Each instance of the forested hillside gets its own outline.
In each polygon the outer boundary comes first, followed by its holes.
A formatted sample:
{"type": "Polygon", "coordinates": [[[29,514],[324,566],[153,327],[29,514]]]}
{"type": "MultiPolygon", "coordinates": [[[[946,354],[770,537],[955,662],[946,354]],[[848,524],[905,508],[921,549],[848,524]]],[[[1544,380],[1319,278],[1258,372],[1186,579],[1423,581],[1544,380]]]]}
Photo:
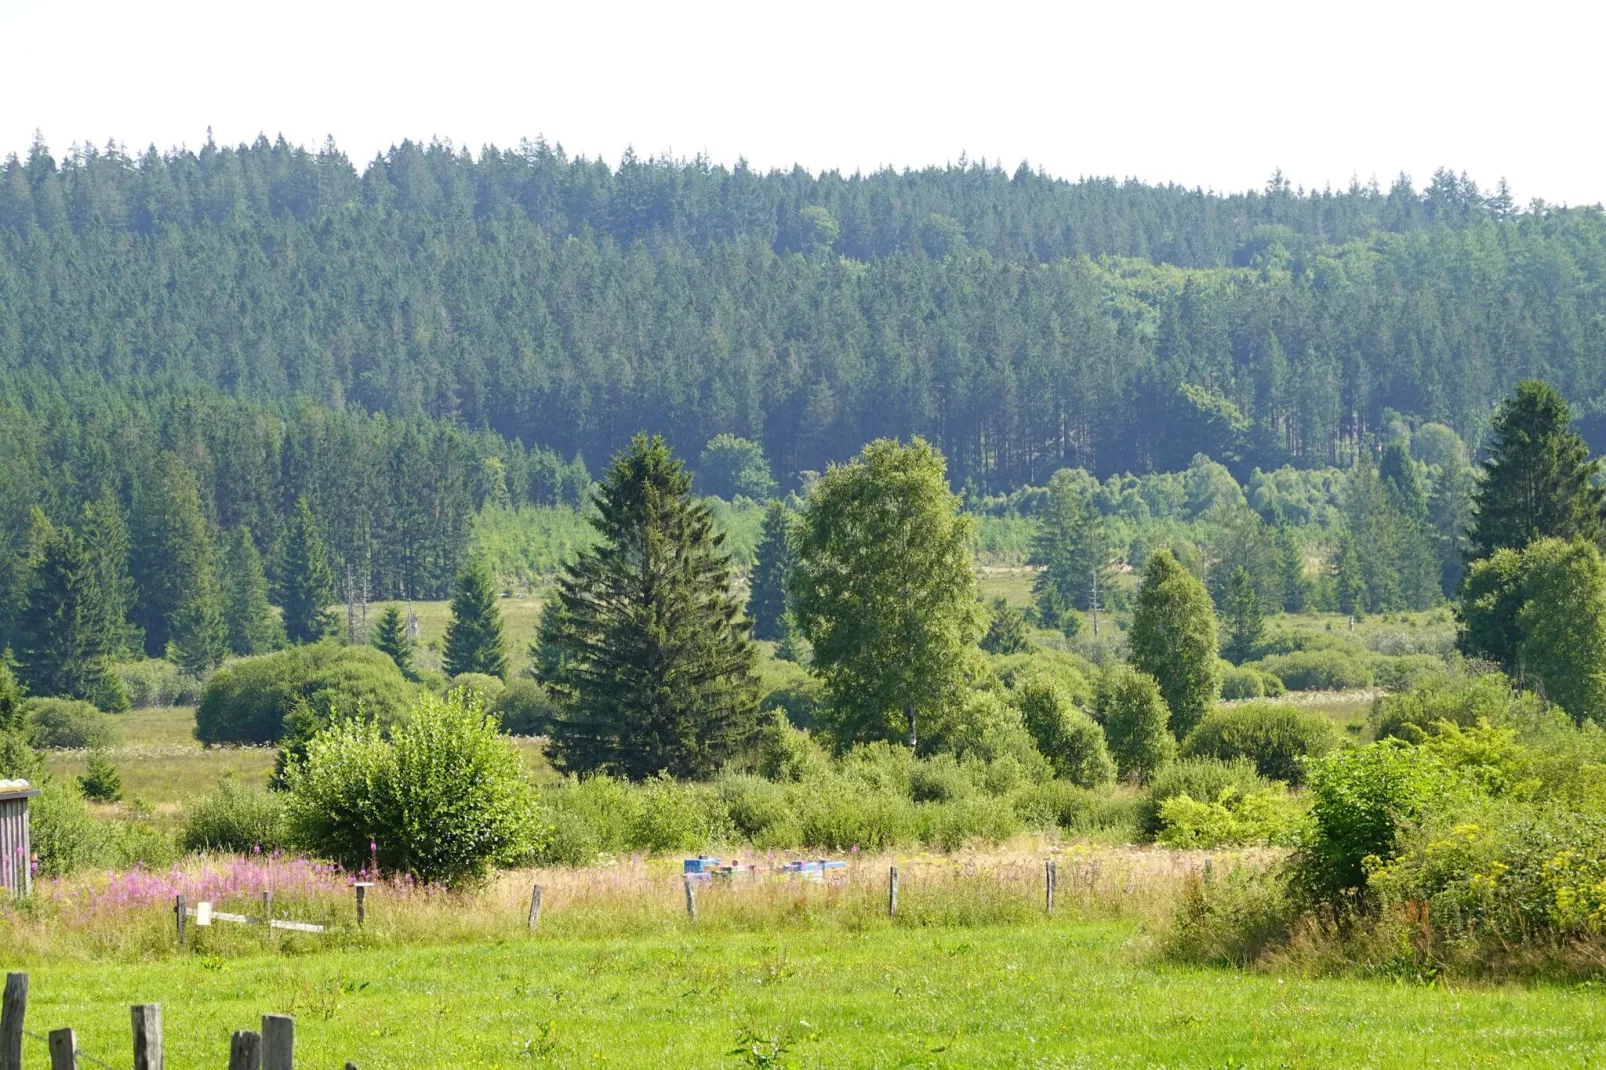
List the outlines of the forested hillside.
{"type": "MultiPolygon", "coordinates": [[[[318,152],[261,140],[254,145],[130,157],[108,149],[54,159],[43,145],[7,165],[0,186],[0,366],[14,405],[37,411],[104,383],[104,419],[144,441],[178,446],[170,427],[180,395],[211,407],[225,394],[301,422],[364,425],[365,417],[316,415],[317,408],[388,416],[356,458],[395,456],[395,437],[458,440],[438,419],[597,464],[645,427],[689,457],[722,431],[760,441],[784,488],[878,436],[923,435],[944,450],[952,483],[1000,494],[1076,465],[1097,474],[1183,470],[1202,451],[1246,479],[1251,467],[1342,465],[1392,411],[1444,423],[1476,442],[1498,397],[1522,376],[1545,377],[1592,417],[1606,398],[1606,222],[1598,209],[1515,208],[1509,195],[1442,172],[1421,192],[1408,183],[1301,194],[1275,178],[1263,192],[1230,196],[1101,180],[1067,181],[980,165],[847,177],[627,158],[616,168],[535,144],[479,155],[405,144],[360,171],[331,145],[318,152]]],[[[360,476],[326,473],[309,496],[341,494],[329,481],[360,476]]]]}

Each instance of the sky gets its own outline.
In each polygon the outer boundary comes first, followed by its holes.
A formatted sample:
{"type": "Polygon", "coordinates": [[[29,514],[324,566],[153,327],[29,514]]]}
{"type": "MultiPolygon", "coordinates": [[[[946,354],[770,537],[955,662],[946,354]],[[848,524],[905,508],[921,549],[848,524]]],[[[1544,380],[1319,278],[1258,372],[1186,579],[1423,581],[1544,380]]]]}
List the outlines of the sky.
{"type": "Polygon", "coordinates": [[[1606,202],[1606,140],[1600,136],[1600,56],[1606,5],[1535,0],[1523,5],[1358,0],[1344,5],[1277,2],[923,3],[880,2],[742,3],[353,2],[172,0],[0,0],[0,155],[25,152],[38,130],[58,156],[75,143],[200,147],[209,127],[220,144],[278,135],[314,147],[330,135],[359,165],[403,138],[510,147],[541,134],[575,152],[616,161],[628,145],[641,154],[706,155],[716,162],[846,172],[984,158],[1012,169],[1023,159],[1057,176],[1110,175],[1229,191],[1262,187],[1275,168],[1305,188],[1412,175],[1419,189],[1438,166],[1466,172],[1487,189],[1504,176],[1520,201],[1606,202]]]}

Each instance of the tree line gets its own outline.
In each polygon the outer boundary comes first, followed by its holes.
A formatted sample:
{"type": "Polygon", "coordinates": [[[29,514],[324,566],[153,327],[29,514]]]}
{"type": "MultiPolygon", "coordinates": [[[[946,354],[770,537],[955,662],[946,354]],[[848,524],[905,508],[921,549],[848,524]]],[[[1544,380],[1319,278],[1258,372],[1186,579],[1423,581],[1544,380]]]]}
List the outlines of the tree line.
{"type": "Polygon", "coordinates": [[[7,165],[0,198],[0,371],[70,382],[163,383],[171,392],[204,385],[254,400],[447,419],[569,457],[610,457],[640,427],[656,428],[684,456],[723,432],[759,443],[786,488],[875,438],[922,436],[943,450],[952,482],[999,494],[1075,465],[1098,474],[1179,470],[1202,451],[1244,477],[1252,467],[1343,465],[1395,412],[1444,423],[1476,443],[1500,394],[1524,376],[1544,377],[1588,406],[1601,395],[1603,219],[1597,210],[1513,205],[1444,174],[1428,186],[1302,195],[1274,182],[1266,191],[1235,198],[1133,184],[1072,183],[972,166],[856,178],[773,174],[628,159],[614,169],[540,148],[468,158],[440,147],[402,146],[359,173],[338,153],[262,144],[141,156],[85,152],[58,162],[43,148],[7,165]]]}

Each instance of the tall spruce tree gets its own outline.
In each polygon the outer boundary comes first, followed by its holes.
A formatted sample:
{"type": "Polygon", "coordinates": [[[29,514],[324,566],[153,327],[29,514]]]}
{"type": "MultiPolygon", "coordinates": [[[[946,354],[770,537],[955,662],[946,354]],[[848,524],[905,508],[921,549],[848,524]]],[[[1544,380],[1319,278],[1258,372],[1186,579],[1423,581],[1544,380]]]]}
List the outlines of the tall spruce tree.
{"type": "Polygon", "coordinates": [[[756,639],[779,641],[785,638],[787,626],[786,583],[794,562],[790,539],[792,514],[780,500],[772,500],[766,510],[760,542],[757,547],[751,578],[748,612],[753,621],[753,635],[756,639]]]}
{"type": "Polygon", "coordinates": [[[1472,472],[1460,449],[1449,452],[1439,471],[1429,498],[1429,518],[1428,529],[1432,535],[1438,566],[1441,591],[1448,596],[1455,594],[1465,574],[1469,531],[1472,519],[1472,495],[1474,483],[1472,472]]]}
{"type": "Polygon", "coordinates": [[[192,675],[201,676],[219,666],[228,652],[228,632],[223,615],[223,589],[210,558],[202,562],[191,585],[185,589],[179,606],[171,619],[167,657],[192,675]]]}
{"type": "Polygon", "coordinates": [[[17,654],[21,682],[35,695],[93,700],[100,695],[107,675],[110,637],[105,633],[105,614],[96,601],[99,591],[92,562],[81,541],[69,528],[55,530],[44,542],[33,571],[17,654]]]}
{"type": "Polygon", "coordinates": [[[1068,636],[1076,633],[1080,623],[1072,609],[1091,610],[1095,597],[1102,601],[1113,571],[1114,553],[1101,518],[1087,486],[1082,485],[1074,471],[1062,469],[1051,478],[1046,502],[1033,543],[1030,563],[1041,567],[1033,588],[1037,620],[1045,627],[1058,628],[1068,636]]]}
{"type": "Polygon", "coordinates": [[[285,644],[284,630],[269,600],[268,584],[261,558],[248,526],[240,525],[231,537],[226,565],[223,615],[228,649],[238,656],[254,656],[275,650],[285,644]]]}
{"type": "Polygon", "coordinates": [[[280,570],[285,633],[290,643],[301,644],[315,642],[329,635],[336,622],[329,608],[334,598],[334,586],[323,537],[307,499],[302,497],[297,500],[295,515],[285,535],[280,570]]]}
{"type": "Polygon", "coordinates": [[[1602,468],[1599,459],[1591,460],[1584,440],[1569,428],[1574,414],[1555,388],[1540,380],[1524,380],[1495,413],[1488,458],[1474,490],[1475,518],[1469,541],[1470,559],[1484,558],[1501,548],[1520,549],[1535,537],[1578,538],[1601,542],[1603,503],[1606,491],[1594,483],[1602,468]]]}
{"type": "Polygon", "coordinates": [[[1233,570],[1228,584],[1222,614],[1227,637],[1221,653],[1236,666],[1251,659],[1264,631],[1264,617],[1261,599],[1247,570],[1241,566],[1233,570]]]}
{"type": "Polygon", "coordinates": [[[372,643],[379,650],[389,656],[405,676],[411,679],[414,675],[412,662],[413,646],[400,608],[394,604],[387,607],[379,617],[373,632],[372,643]]]}
{"type": "Polygon", "coordinates": [[[602,771],[638,780],[662,772],[691,779],[709,776],[747,744],[756,730],[758,698],[754,649],[747,636],[750,624],[729,592],[732,566],[708,506],[691,496],[691,478],[659,437],[636,436],[627,450],[616,456],[595,494],[596,515],[590,520],[602,541],[580,553],[558,583],[559,610],[543,614],[538,678],[558,695],[562,712],[552,727],[555,758],[561,768],[576,772],[602,771]]]}
{"type": "Polygon", "coordinates": [[[142,647],[143,638],[139,629],[129,621],[137,599],[137,589],[130,572],[131,537],[116,498],[108,492],[94,501],[85,504],[79,530],[98,590],[94,602],[102,617],[96,628],[105,638],[109,654],[115,658],[131,656],[142,647]]]}
{"type": "Polygon", "coordinates": [[[203,651],[211,651],[211,616],[218,613],[218,590],[213,544],[194,475],[174,453],[164,454],[136,497],[132,562],[138,593],[134,622],[143,629],[147,655],[164,658],[176,637],[180,611],[203,651]],[[209,612],[202,603],[210,600],[212,604],[209,612]]]}
{"type": "Polygon", "coordinates": [[[1161,550],[1150,556],[1137,597],[1129,637],[1132,665],[1156,680],[1170,712],[1169,725],[1177,738],[1182,739],[1204,716],[1219,695],[1221,681],[1215,615],[1211,600],[1202,583],[1177,562],[1169,550],[1161,550]]]}
{"type": "Polygon", "coordinates": [[[494,582],[489,569],[482,561],[470,562],[459,575],[451,604],[451,618],[447,627],[442,666],[448,675],[454,677],[463,673],[478,673],[505,680],[508,672],[506,645],[494,582]]]}

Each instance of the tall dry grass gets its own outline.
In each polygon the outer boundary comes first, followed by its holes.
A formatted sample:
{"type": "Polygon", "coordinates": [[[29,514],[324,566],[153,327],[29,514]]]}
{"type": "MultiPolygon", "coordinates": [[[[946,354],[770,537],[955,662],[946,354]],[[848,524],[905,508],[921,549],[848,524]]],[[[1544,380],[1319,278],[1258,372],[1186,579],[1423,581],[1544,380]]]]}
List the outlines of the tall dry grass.
{"type": "MultiPolygon", "coordinates": [[[[183,893],[190,905],[206,899],[218,910],[261,916],[263,891],[272,892],[274,917],[324,924],[324,934],[303,934],[223,922],[204,929],[190,921],[187,954],[227,957],[277,950],[294,953],[334,948],[453,944],[532,938],[525,925],[532,888],[544,888],[537,939],[629,937],[680,933],[791,930],[854,932],[890,926],[949,927],[1044,923],[1044,862],[1057,861],[1057,919],[1128,919],[1156,929],[1166,922],[1187,885],[1209,863],[1219,868],[1264,866],[1275,855],[1266,851],[1213,852],[1062,844],[1032,837],[997,849],[951,854],[851,855],[847,869],[824,881],[757,873],[697,884],[697,919],[687,917],[680,858],[636,856],[593,867],[509,870],[476,887],[452,890],[390,879],[367,890],[367,924],[357,927],[351,875],[304,860],[272,857],[192,859],[161,873],[140,870],[38,882],[34,896],[0,906],[0,954],[9,960],[152,958],[178,954],[173,896],[183,893]],[[899,912],[887,917],[888,870],[899,869],[899,912]]],[[[743,852],[737,860],[761,867],[807,855],[743,852]]]]}

